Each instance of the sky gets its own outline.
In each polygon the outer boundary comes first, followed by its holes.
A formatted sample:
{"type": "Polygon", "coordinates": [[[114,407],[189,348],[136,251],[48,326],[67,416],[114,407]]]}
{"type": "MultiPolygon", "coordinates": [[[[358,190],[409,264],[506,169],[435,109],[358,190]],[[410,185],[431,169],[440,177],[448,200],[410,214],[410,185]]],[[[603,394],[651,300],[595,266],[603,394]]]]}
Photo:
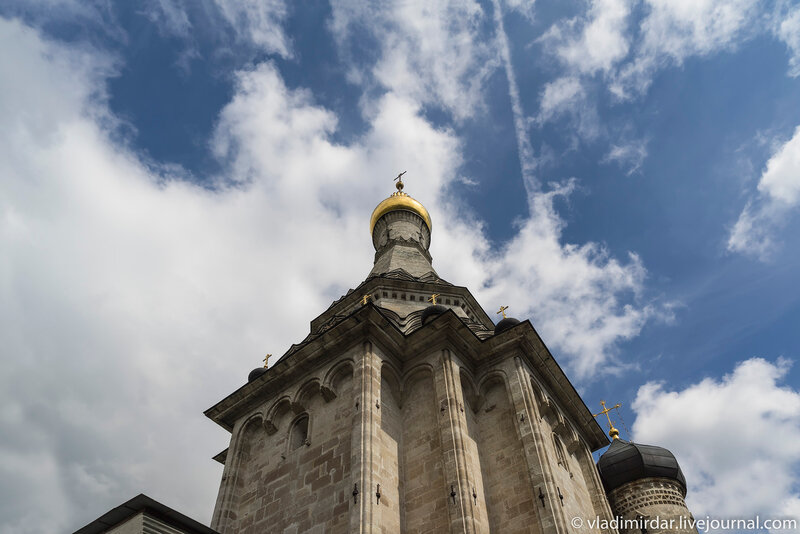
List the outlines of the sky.
{"type": "Polygon", "coordinates": [[[201,413],[242,385],[267,352],[275,359],[307,335],[310,321],[367,276],[374,256],[367,224],[373,208],[392,191],[392,177],[405,170],[406,191],[426,205],[433,219],[432,254],[440,277],[469,288],[491,316],[503,304],[511,316],[530,320],[592,410],[602,400],[623,405],[615,416],[624,438],[668,448],[677,456],[688,481],[687,503],[697,518],[800,517],[800,246],[800,4],[751,0],[471,0],[394,2],[246,0],[6,0],[0,11],[0,534],[70,532],[141,492],[208,524],[223,468],[210,458],[227,446],[229,435],[201,413]]]}

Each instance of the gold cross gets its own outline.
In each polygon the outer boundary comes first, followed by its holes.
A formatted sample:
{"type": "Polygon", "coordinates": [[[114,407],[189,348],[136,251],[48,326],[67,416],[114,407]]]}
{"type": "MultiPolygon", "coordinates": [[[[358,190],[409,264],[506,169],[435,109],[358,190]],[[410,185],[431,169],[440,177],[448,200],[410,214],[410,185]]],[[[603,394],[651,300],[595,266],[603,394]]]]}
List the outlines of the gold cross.
{"type": "Polygon", "coordinates": [[[601,400],[601,404],[604,409],[596,414],[593,414],[593,417],[597,417],[603,414],[607,416],[608,423],[609,427],[609,436],[613,439],[618,439],[619,435],[619,431],[615,428],[608,414],[611,410],[619,408],[622,404],[618,403],[614,406],[610,407],[606,407],[606,402],[603,400],[601,400]]]}
{"type": "Polygon", "coordinates": [[[436,305],[436,299],[441,295],[439,294],[433,293],[430,298],[426,299],[430,302],[432,302],[433,305],[436,305]]]}
{"type": "Polygon", "coordinates": [[[361,301],[362,305],[366,305],[368,301],[371,297],[372,296],[367,294],[362,296],[361,301]]]}
{"type": "Polygon", "coordinates": [[[398,191],[402,191],[404,185],[402,180],[402,176],[408,171],[403,171],[402,173],[398,174],[398,176],[393,180],[397,182],[396,187],[398,191]]]}
{"type": "Polygon", "coordinates": [[[267,368],[268,366],[268,359],[273,355],[271,354],[267,354],[265,358],[263,359],[264,363],[264,368],[267,368]]]}
{"type": "Polygon", "coordinates": [[[505,311],[506,310],[510,307],[507,306],[501,306],[498,312],[495,313],[500,314],[502,314],[503,318],[507,318],[505,311]]]}

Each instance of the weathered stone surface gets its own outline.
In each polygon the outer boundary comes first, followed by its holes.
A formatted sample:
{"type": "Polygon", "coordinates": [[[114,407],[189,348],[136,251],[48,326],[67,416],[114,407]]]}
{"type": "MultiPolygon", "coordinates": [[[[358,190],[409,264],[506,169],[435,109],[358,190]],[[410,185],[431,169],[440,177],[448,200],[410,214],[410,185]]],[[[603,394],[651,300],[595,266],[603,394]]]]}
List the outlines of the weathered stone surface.
{"type": "MultiPolygon", "coordinates": [[[[697,529],[689,526],[692,516],[685,503],[682,487],[675,481],[668,478],[651,477],[628,483],[610,492],[609,497],[610,505],[616,516],[628,521],[640,518],[648,520],[671,521],[672,528],[657,529],[665,534],[697,534],[697,529]]],[[[620,528],[620,534],[639,534],[642,530],[638,528],[620,528]]],[[[654,532],[656,529],[647,529],[654,532]]]]}
{"type": "Polygon", "coordinates": [[[532,358],[517,349],[498,353],[479,364],[445,339],[440,348],[399,351],[362,332],[351,332],[352,342],[329,347],[326,357],[319,356],[317,368],[308,364],[280,389],[268,390],[262,399],[238,416],[233,431],[213,524],[222,534],[268,532],[350,532],[379,533],[498,532],[567,533],[571,517],[610,517],[581,425],[571,422],[553,391],[541,389],[542,371],[531,364],[532,358]],[[307,421],[307,436],[297,428],[302,421],[307,421]],[[538,415],[546,404],[549,417],[538,415]],[[568,448],[563,443],[578,440],[568,448]]]}

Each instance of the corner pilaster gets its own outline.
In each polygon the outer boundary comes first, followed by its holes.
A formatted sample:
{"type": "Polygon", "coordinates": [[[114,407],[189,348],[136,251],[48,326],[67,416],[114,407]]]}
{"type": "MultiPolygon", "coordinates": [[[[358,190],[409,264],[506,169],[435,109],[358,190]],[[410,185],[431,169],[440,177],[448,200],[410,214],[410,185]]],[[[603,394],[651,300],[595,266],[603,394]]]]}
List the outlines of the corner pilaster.
{"type": "Polygon", "coordinates": [[[365,342],[357,354],[354,369],[354,399],[353,428],[351,438],[351,475],[352,481],[350,497],[353,501],[350,518],[350,532],[362,534],[371,534],[377,531],[372,497],[377,460],[375,456],[374,444],[376,439],[378,419],[375,414],[380,392],[380,363],[370,342],[365,342]]]}
{"type": "Polygon", "coordinates": [[[537,514],[541,522],[541,531],[545,533],[565,534],[569,532],[561,505],[556,496],[558,492],[549,463],[541,460],[548,457],[544,444],[544,436],[539,422],[540,418],[528,377],[520,357],[515,355],[513,359],[514,371],[509,384],[518,427],[523,444],[530,477],[537,499],[537,514]]]}
{"type": "Polygon", "coordinates": [[[480,532],[476,506],[473,495],[473,489],[476,485],[473,474],[469,472],[467,456],[468,452],[464,438],[467,432],[467,426],[459,368],[450,351],[444,348],[441,353],[438,367],[435,372],[436,395],[439,406],[439,412],[444,470],[448,486],[446,489],[449,493],[448,508],[450,512],[450,531],[454,534],[474,534],[480,532]]]}

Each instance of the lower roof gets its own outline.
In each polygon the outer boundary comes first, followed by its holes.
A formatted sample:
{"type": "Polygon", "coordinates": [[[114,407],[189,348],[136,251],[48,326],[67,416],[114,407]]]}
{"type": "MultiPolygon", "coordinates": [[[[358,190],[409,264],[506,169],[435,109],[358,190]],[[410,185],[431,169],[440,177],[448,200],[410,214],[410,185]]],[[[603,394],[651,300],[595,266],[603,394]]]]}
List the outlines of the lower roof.
{"type": "Polygon", "coordinates": [[[140,513],[144,513],[154,517],[169,525],[180,529],[187,534],[219,534],[218,532],[179,512],[143,494],[140,494],[128,501],[112,509],[90,523],[78,530],[73,534],[101,534],[121,524],[140,513]]]}

